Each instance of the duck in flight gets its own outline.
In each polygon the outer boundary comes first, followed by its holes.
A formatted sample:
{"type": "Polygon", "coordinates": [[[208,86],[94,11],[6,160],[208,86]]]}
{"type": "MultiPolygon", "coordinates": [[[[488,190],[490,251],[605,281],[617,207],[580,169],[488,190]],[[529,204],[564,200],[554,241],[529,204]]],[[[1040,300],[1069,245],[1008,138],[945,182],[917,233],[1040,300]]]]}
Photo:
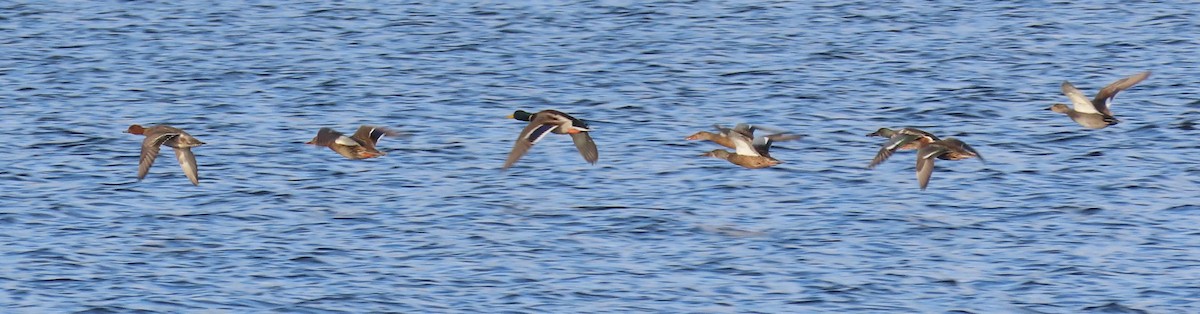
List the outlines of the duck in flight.
{"type": "MultiPolygon", "coordinates": [[[[743,167],[751,169],[765,168],[777,165],[783,162],[770,156],[769,149],[774,142],[795,140],[803,137],[802,135],[783,132],[755,138],[753,133],[758,128],[748,124],[742,123],[729,130],[716,125],[718,133],[731,142],[735,151],[731,152],[721,149],[714,150],[707,152],[701,156],[718,158],[743,167]]],[[[722,144],[717,139],[713,141],[722,144]]],[[[687,139],[693,139],[694,135],[687,139]]]]}
{"type": "Polygon", "coordinates": [[[1081,91],[1068,81],[1064,81],[1061,86],[1063,93],[1071,100],[1073,107],[1060,103],[1053,104],[1048,110],[1065,114],[1080,125],[1090,129],[1101,129],[1120,122],[1114,117],[1111,109],[1112,101],[1118,93],[1135,85],[1149,77],[1150,72],[1146,71],[1120,79],[1102,88],[1093,99],[1089,100],[1081,91]]]}
{"type": "Polygon", "coordinates": [[[974,149],[960,140],[953,138],[946,138],[948,139],[933,142],[918,149],[916,168],[916,173],[921,191],[925,190],[932,175],[935,159],[952,160],[960,160],[970,158],[978,158],[982,161],[984,161],[983,157],[974,149]]]}
{"type": "Polygon", "coordinates": [[[173,149],[183,171],[193,185],[198,186],[199,181],[197,163],[191,148],[205,144],[181,129],[165,125],[158,125],[146,127],[137,124],[133,124],[124,132],[132,134],[146,136],[142,143],[137,177],[138,181],[143,180],[152,166],[160,151],[160,146],[167,146],[173,149]]]}
{"type": "Polygon", "coordinates": [[[313,139],[304,144],[328,147],[333,151],[349,159],[356,160],[373,158],[386,155],[386,153],[378,150],[376,146],[380,139],[385,136],[395,137],[398,133],[388,128],[368,125],[362,125],[353,135],[347,136],[342,133],[329,128],[321,128],[313,139]]]}
{"type": "Polygon", "coordinates": [[[561,111],[551,110],[545,110],[534,113],[530,113],[522,110],[518,110],[507,117],[512,119],[529,122],[519,135],[502,168],[507,169],[517,162],[535,144],[551,133],[564,134],[569,134],[584,160],[591,164],[595,164],[598,160],[598,153],[597,146],[589,135],[590,129],[586,122],[561,111]]]}
{"type": "Polygon", "coordinates": [[[896,150],[915,150],[941,139],[931,133],[915,128],[903,128],[898,130],[894,130],[887,128],[881,128],[876,131],[866,135],[870,137],[874,136],[888,138],[888,140],[884,143],[868,166],[868,169],[872,169],[879,164],[887,160],[896,150]]]}

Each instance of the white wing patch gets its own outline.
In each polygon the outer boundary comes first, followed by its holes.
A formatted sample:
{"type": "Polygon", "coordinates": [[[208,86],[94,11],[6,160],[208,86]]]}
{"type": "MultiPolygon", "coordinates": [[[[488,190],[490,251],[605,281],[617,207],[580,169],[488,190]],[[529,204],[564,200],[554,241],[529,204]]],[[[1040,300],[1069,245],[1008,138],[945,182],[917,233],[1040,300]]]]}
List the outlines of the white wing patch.
{"type": "Polygon", "coordinates": [[[752,142],[745,136],[735,133],[730,134],[730,138],[735,145],[735,152],[737,155],[754,156],[761,156],[756,149],[754,149],[752,142]]]}
{"type": "Polygon", "coordinates": [[[1071,101],[1073,104],[1073,108],[1076,112],[1087,113],[1100,113],[1086,96],[1072,84],[1068,82],[1064,82],[1062,86],[1063,92],[1071,101]]]}
{"type": "Polygon", "coordinates": [[[336,140],[335,138],[335,143],[346,146],[359,146],[359,143],[350,138],[343,135],[344,136],[339,136],[336,140]]]}

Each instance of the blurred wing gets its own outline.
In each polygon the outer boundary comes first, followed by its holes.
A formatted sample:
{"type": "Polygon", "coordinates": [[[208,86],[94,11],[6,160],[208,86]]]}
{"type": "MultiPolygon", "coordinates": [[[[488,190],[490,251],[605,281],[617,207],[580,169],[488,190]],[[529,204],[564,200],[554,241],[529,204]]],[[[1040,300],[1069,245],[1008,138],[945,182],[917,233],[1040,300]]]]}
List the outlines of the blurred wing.
{"type": "Polygon", "coordinates": [[[545,124],[537,122],[547,120],[539,115],[539,117],[529,123],[522,131],[515,143],[502,169],[507,169],[517,162],[535,143],[539,141],[559,126],[558,124],[545,124]]]}
{"type": "Polygon", "coordinates": [[[374,145],[378,143],[381,138],[385,136],[395,136],[399,133],[395,131],[387,128],[367,125],[362,125],[355,133],[352,137],[370,144],[369,147],[374,148],[374,145]]]}
{"type": "Polygon", "coordinates": [[[769,157],[769,149],[774,142],[796,140],[801,138],[804,136],[797,134],[791,134],[781,133],[779,134],[774,134],[757,138],[752,144],[753,148],[762,156],[769,157]]]}
{"type": "Polygon", "coordinates": [[[1087,113],[1099,113],[1091,101],[1087,99],[1081,91],[1068,81],[1064,81],[1061,86],[1063,92],[1071,101],[1076,112],[1087,113]]]}
{"type": "Polygon", "coordinates": [[[192,184],[198,186],[198,169],[195,157],[190,148],[177,148],[174,150],[177,158],[184,173],[188,178],[192,184]]]}
{"type": "Polygon", "coordinates": [[[321,146],[328,146],[343,136],[343,134],[339,132],[335,131],[330,128],[321,128],[311,142],[314,144],[321,146]]]}
{"type": "Polygon", "coordinates": [[[934,162],[935,158],[917,158],[916,173],[918,179],[919,185],[921,190],[925,190],[931,177],[934,167],[934,162]]]}
{"type": "Polygon", "coordinates": [[[962,147],[963,149],[971,153],[982,162],[986,163],[986,161],[983,156],[977,152],[974,148],[964,143],[963,142],[962,147]]]}
{"type": "Polygon", "coordinates": [[[578,133],[571,134],[572,140],[582,156],[588,163],[595,164],[598,160],[598,150],[596,145],[590,136],[588,132],[580,132],[578,133]]]}
{"type": "Polygon", "coordinates": [[[936,143],[921,148],[918,150],[918,154],[917,158],[922,159],[927,159],[936,158],[946,153],[946,148],[940,143],[936,143]]]}
{"type": "Polygon", "coordinates": [[[726,128],[718,124],[714,124],[713,127],[722,135],[728,136],[728,134],[733,131],[732,130],[731,128],[726,128]]]}
{"type": "Polygon", "coordinates": [[[1101,89],[1096,96],[1091,102],[1098,111],[1107,115],[1112,116],[1111,108],[1112,102],[1116,95],[1121,91],[1129,88],[1139,83],[1149,77],[1150,71],[1135,74],[1118,80],[1101,89]]]}
{"type": "Polygon", "coordinates": [[[869,169],[873,169],[874,167],[890,158],[890,156],[899,148],[907,144],[920,137],[913,135],[906,135],[899,133],[895,133],[888,141],[883,144],[872,161],[868,166],[869,169]]]}
{"type": "Polygon", "coordinates": [[[145,177],[159,153],[161,144],[178,135],[175,133],[165,133],[152,137],[147,136],[142,142],[138,174],[137,178],[140,182],[145,177]]]}

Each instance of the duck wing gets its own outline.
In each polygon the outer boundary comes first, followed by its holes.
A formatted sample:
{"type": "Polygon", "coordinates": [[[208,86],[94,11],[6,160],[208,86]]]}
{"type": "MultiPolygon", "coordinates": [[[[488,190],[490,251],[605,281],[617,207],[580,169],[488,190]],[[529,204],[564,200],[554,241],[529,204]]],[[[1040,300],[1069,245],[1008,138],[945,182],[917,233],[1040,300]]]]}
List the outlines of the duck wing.
{"type": "Polygon", "coordinates": [[[137,179],[140,181],[146,176],[153,163],[157,157],[160,151],[160,146],[165,142],[179,135],[176,133],[157,133],[152,136],[148,136],[142,141],[137,179]]]}
{"type": "Polygon", "coordinates": [[[920,190],[925,190],[931,178],[934,167],[934,162],[937,158],[921,158],[920,155],[917,159],[916,170],[916,174],[919,184],[920,190]]]}
{"type": "Polygon", "coordinates": [[[513,147],[508,156],[502,169],[507,169],[517,162],[532,146],[556,129],[565,122],[560,119],[547,115],[538,114],[522,131],[515,142],[513,147]]]}
{"type": "Polygon", "coordinates": [[[755,139],[752,145],[756,152],[761,156],[766,157],[770,157],[769,150],[773,143],[781,141],[788,141],[800,139],[804,135],[785,133],[781,133],[777,134],[773,134],[761,137],[755,139]]]}
{"type": "Polygon", "coordinates": [[[982,162],[986,163],[986,161],[982,155],[972,147],[969,145],[965,143],[961,143],[961,149],[966,151],[968,152],[977,158],[982,162]]]}
{"type": "Polygon", "coordinates": [[[382,137],[386,136],[393,137],[399,134],[395,131],[387,128],[367,125],[363,125],[351,136],[364,144],[363,146],[373,149],[382,137]]]}
{"type": "Polygon", "coordinates": [[[1074,111],[1082,113],[1089,113],[1098,114],[1101,112],[1094,106],[1092,101],[1088,100],[1087,98],[1081,91],[1068,81],[1064,81],[1061,86],[1063,92],[1072,102],[1074,111]]]}
{"type": "Polygon", "coordinates": [[[948,149],[942,143],[934,143],[918,149],[916,168],[916,173],[920,187],[923,191],[927,186],[932,174],[934,167],[934,161],[940,156],[947,153],[948,149]]]}
{"type": "Polygon", "coordinates": [[[320,146],[328,146],[336,141],[340,144],[354,146],[359,145],[356,143],[342,143],[345,141],[339,141],[339,139],[343,138],[344,134],[340,132],[334,130],[330,128],[321,128],[318,133],[310,142],[311,143],[320,146]]]}
{"type": "Polygon", "coordinates": [[[1151,72],[1146,71],[1120,79],[1108,85],[1100,90],[1091,102],[1098,111],[1109,116],[1113,115],[1110,109],[1113,100],[1118,93],[1135,85],[1148,78],[1151,72]]]}
{"type": "Polygon", "coordinates": [[[921,136],[897,132],[886,142],[881,147],[873,159],[868,166],[869,169],[873,169],[874,167],[890,158],[893,153],[900,148],[922,137],[921,136]]]}
{"type": "Polygon", "coordinates": [[[190,148],[184,147],[174,149],[176,156],[185,175],[186,175],[193,185],[198,186],[198,169],[195,157],[190,148]]]}
{"type": "Polygon", "coordinates": [[[575,145],[584,159],[591,164],[595,164],[598,160],[598,150],[596,145],[590,136],[588,132],[579,132],[577,133],[570,134],[575,145]]]}

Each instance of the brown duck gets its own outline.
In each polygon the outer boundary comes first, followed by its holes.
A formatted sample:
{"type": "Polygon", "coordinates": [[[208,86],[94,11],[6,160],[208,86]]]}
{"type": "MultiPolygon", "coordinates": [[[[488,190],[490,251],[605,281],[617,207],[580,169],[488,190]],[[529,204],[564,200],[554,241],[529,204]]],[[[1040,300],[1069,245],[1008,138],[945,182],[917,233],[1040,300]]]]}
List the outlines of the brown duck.
{"type": "Polygon", "coordinates": [[[380,139],[384,136],[395,137],[398,133],[388,128],[368,125],[363,125],[351,136],[347,136],[330,128],[321,128],[313,139],[305,143],[318,146],[324,146],[349,159],[355,160],[373,158],[386,155],[386,153],[378,150],[376,146],[380,139]]]}
{"type": "Polygon", "coordinates": [[[968,145],[960,140],[953,138],[947,138],[947,139],[931,143],[918,149],[918,153],[916,167],[916,173],[921,190],[925,190],[932,175],[935,159],[952,160],[960,160],[970,158],[979,158],[982,162],[984,159],[978,152],[968,145]]]}
{"type": "Polygon", "coordinates": [[[126,133],[146,136],[142,143],[137,178],[139,182],[144,179],[159,153],[160,146],[164,145],[173,148],[176,156],[184,173],[193,185],[198,186],[198,172],[197,163],[191,149],[205,144],[181,129],[165,125],[155,125],[147,128],[137,124],[128,127],[126,133]]]}
{"type": "Polygon", "coordinates": [[[876,131],[866,135],[888,138],[888,141],[884,143],[868,166],[870,170],[879,164],[885,161],[897,150],[915,150],[941,139],[931,133],[915,128],[903,128],[898,130],[894,130],[887,128],[881,128],[876,131]]]}
{"type": "Polygon", "coordinates": [[[719,149],[707,152],[701,156],[718,158],[743,167],[752,169],[765,168],[780,164],[782,162],[770,156],[769,151],[771,145],[778,141],[787,141],[799,139],[802,135],[786,133],[778,133],[754,138],[753,133],[756,128],[748,124],[742,123],[729,130],[726,136],[733,144],[734,152],[719,149]]]}

